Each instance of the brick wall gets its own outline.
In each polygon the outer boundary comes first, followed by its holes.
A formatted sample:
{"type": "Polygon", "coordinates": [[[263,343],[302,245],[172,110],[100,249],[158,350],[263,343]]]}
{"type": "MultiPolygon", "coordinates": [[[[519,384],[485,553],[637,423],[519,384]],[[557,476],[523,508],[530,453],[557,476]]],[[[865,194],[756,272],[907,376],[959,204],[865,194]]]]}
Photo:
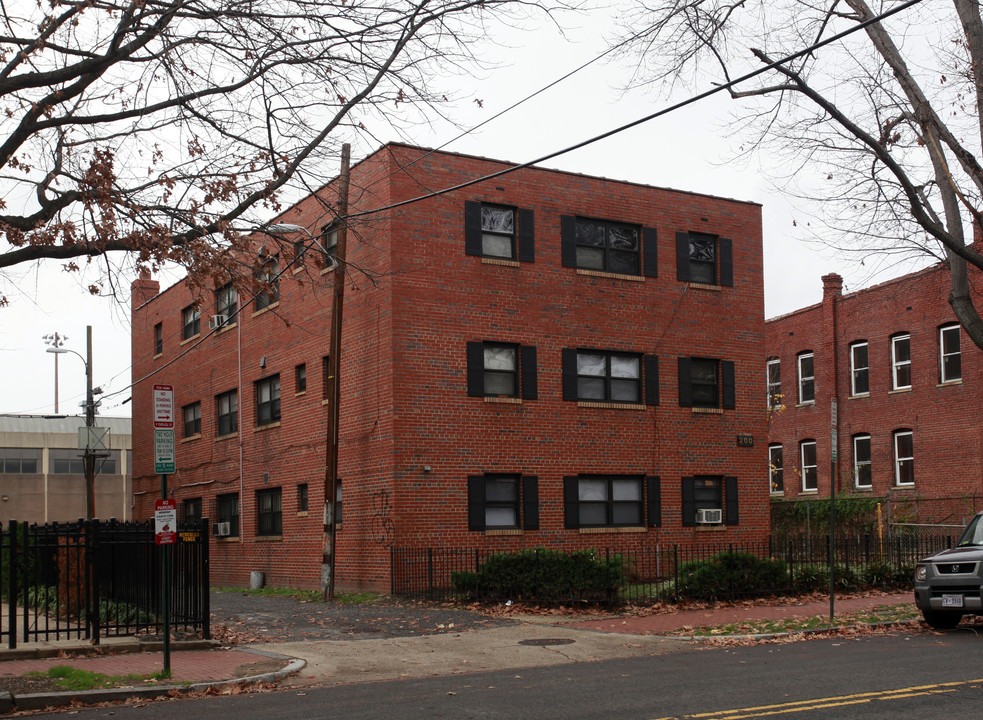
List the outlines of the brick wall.
{"type": "MultiPolygon", "coordinates": [[[[463,182],[507,166],[494,161],[389,144],[353,168],[343,346],[339,473],[343,489],[343,524],[338,536],[338,587],[388,589],[389,547],[575,548],[761,539],[768,531],[768,495],[760,474],[765,462],[766,425],[760,386],[764,339],[760,207],[754,204],[540,169],[524,169],[450,194],[364,216],[357,213],[463,182]],[[660,402],[657,406],[588,407],[562,398],[561,355],[566,348],[595,348],[658,356],[660,402]],[[661,479],[661,527],[594,530],[565,529],[562,478],[580,473],[656,476],[661,479]],[[658,236],[658,278],[589,274],[561,264],[560,215],[579,215],[656,229],[658,236]],[[467,476],[496,472],[538,477],[540,529],[493,533],[468,530],[467,476]],[[467,342],[509,342],[537,348],[538,399],[500,402],[467,395],[467,342]],[[475,200],[534,210],[535,262],[494,263],[464,253],[464,202],[475,200]],[[677,364],[679,357],[709,357],[734,362],[736,408],[709,414],[678,405],[677,364]],[[706,287],[676,280],[676,232],[683,230],[733,239],[734,287],[706,287]],[[737,477],[740,524],[708,528],[682,525],[682,477],[705,474],[737,477]],[[753,437],[754,447],[737,447],[738,434],[753,437]]],[[[153,378],[176,385],[176,406],[202,401],[202,434],[178,443],[178,472],[169,480],[177,499],[203,496],[205,514],[214,517],[214,495],[243,489],[241,536],[213,543],[212,568],[216,584],[246,584],[250,571],[264,571],[269,584],[317,587],[320,574],[326,409],[323,403],[321,359],[328,351],[332,272],[322,274],[308,262],[303,271],[283,275],[279,305],[259,314],[244,311],[235,325],[211,336],[153,378]],[[276,428],[255,429],[253,383],[276,372],[281,378],[282,420],[276,428]],[[255,491],[266,487],[283,487],[283,534],[275,539],[256,538],[255,491]],[[239,434],[216,440],[214,396],[235,387],[242,364],[239,434]],[[295,508],[296,484],[309,482],[310,508],[306,515],[295,508]],[[307,392],[294,394],[294,367],[303,361],[307,368],[307,392]]],[[[180,341],[180,310],[194,301],[193,290],[181,282],[134,309],[134,377],[145,377],[197,341],[180,341]],[[152,327],[159,322],[164,326],[165,352],[153,358],[152,327]]],[[[134,471],[139,517],[148,516],[155,496],[149,425],[149,383],[134,391],[134,471]]],[[[277,219],[317,230],[330,219],[330,210],[312,196],[277,219]]],[[[203,295],[202,337],[214,298],[203,295]]],[[[330,209],[333,187],[320,194],[330,209]]]]}

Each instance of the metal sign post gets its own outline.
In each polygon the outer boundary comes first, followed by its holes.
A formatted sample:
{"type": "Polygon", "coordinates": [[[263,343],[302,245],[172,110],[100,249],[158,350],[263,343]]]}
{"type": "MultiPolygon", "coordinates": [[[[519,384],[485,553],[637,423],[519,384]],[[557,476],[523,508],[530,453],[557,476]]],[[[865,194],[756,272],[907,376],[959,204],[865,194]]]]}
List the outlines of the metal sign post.
{"type": "Polygon", "coordinates": [[[830,491],[829,522],[829,549],[828,554],[830,606],[830,620],[834,621],[835,601],[835,506],[836,484],[837,448],[838,440],[838,416],[837,399],[834,395],[830,401],[831,432],[830,491]]]}
{"type": "Polygon", "coordinates": [[[155,446],[155,472],[161,475],[161,499],[155,503],[155,531],[156,541],[161,550],[161,606],[163,623],[164,677],[170,677],[170,588],[171,562],[170,545],[176,541],[176,503],[168,498],[168,474],[175,472],[174,413],[173,385],[155,384],[153,388],[153,395],[155,446]]]}

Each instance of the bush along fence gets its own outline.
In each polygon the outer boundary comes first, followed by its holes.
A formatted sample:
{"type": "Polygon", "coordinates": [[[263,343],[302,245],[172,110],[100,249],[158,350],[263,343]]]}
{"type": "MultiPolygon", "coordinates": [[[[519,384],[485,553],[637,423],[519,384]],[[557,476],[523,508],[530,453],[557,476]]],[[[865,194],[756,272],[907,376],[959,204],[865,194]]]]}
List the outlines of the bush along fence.
{"type": "MultiPolygon", "coordinates": [[[[0,525],[0,592],[3,602],[0,638],[12,650],[21,642],[85,638],[98,645],[100,637],[162,633],[160,548],[156,545],[153,523],[121,523],[116,521],[82,520],[74,523],[38,525],[12,521],[6,526],[0,525]]],[[[179,528],[178,541],[172,545],[172,572],[170,586],[171,629],[205,638],[210,638],[208,528],[207,519],[179,528]]]]}
{"type": "Polygon", "coordinates": [[[680,600],[686,598],[735,600],[762,596],[806,593],[828,588],[831,569],[837,590],[846,591],[867,587],[910,588],[915,564],[921,558],[952,546],[957,536],[923,535],[897,536],[890,547],[870,536],[846,537],[834,541],[834,561],[829,563],[829,539],[798,537],[752,544],[723,544],[622,549],[608,548],[567,552],[543,548],[505,552],[444,548],[392,548],[392,594],[428,600],[475,600],[485,602],[515,601],[549,605],[576,603],[606,605],[680,600]]]}

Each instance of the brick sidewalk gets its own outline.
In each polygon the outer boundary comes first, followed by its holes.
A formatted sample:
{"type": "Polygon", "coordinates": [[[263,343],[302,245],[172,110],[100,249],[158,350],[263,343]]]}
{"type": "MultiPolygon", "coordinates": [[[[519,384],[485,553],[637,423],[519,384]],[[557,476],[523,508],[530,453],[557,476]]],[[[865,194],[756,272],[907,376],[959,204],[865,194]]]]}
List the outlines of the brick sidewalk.
{"type": "MultiPolygon", "coordinates": [[[[99,673],[106,676],[149,675],[163,670],[163,652],[140,652],[89,656],[85,657],[58,657],[39,659],[13,659],[0,662],[0,676],[18,676],[33,672],[45,672],[54,666],[69,665],[74,668],[99,673]]],[[[207,682],[228,680],[251,674],[250,668],[260,663],[270,665],[270,659],[263,655],[246,650],[185,650],[170,653],[172,678],[168,682],[207,682]]]]}

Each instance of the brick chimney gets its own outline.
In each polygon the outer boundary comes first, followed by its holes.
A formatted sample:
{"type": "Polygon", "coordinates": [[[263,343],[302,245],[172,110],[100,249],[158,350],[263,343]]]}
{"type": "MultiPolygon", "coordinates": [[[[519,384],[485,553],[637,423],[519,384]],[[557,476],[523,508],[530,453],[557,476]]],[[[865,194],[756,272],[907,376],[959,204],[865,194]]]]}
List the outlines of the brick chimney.
{"type": "Polygon", "coordinates": [[[153,280],[148,270],[141,271],[140,277],[131,284],[131,310],[140,306],[152,298],[159,294],[160,288],[159,281],[153,280]]]}

